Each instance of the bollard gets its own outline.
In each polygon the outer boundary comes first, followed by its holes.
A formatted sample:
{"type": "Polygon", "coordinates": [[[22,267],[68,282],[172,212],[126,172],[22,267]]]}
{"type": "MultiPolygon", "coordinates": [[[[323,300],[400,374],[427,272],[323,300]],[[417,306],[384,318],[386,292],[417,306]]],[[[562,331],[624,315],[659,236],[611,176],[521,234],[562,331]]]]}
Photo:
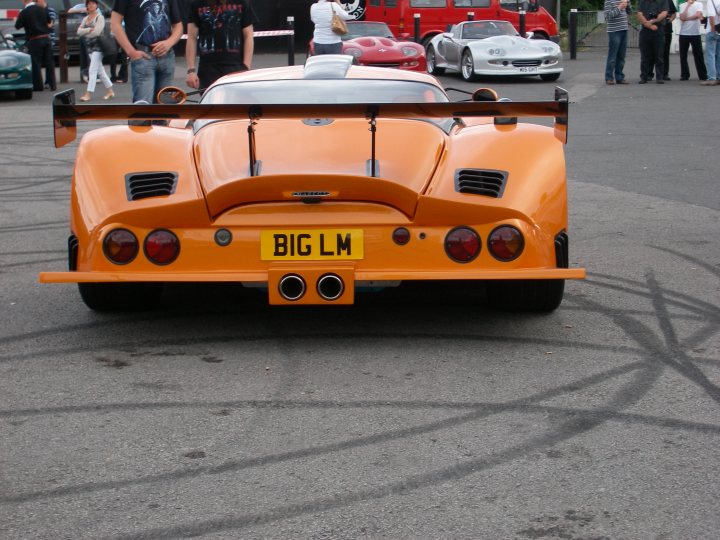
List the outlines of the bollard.
{"type": "Polygon", "coordinates": [[[571,9],[569,15],[569,24],[568,33],[570,52],[570,59],[575,61],[577,54],[577,9],[571,9]]]}
{"type": "Polygon", "coordinates": [[[519,13],[519,32],[521,36],[521,37],[525,38],[526,36],[526,13],[524,10],[520,10],[519,13]]]}
{"type": "Polygon", "coordinates": [[[417,44],[421,42],[420,31],[420,22],[421,14],[419,13],[415,13],[414,16],[414,40],[417,44]]]}
{"type": "Polygon", "coordinates": [[[67,36],[67,14],[66,10],[59,13],[59,51],[60,83],[67,83],[68,79],[67,36]]]}
{"type": "Polygon", "coordinates": [[[293,31],[293,33],[288,36],[288,66],[294,66],[294,16],[288,16],[287,19],[288,30],[293,31]]]}
{"type": "Polygon", "coordinates": [[[467,12],[467,20],[469,21],[473,21],[475,16],[474,12],[467,12]]]}

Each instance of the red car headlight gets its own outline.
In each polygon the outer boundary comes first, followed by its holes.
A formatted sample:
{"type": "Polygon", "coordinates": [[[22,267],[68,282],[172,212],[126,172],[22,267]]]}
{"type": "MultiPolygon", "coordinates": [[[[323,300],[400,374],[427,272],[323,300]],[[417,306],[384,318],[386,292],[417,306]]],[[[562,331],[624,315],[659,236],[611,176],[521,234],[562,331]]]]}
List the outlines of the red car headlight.
{"type": "Polygon", "coordinates": [[[457,227],[449,232],[446,236],[445,241],[445,250],[448,256],[453,260],[460,263],[467,263],[472,261],[479,255],[481,248],[481,243],[479,235],[472,229],[468,227],[457,227]]]}
{"type": "Polygon", "coordinates": [[[412,47],[411,47],[406,46],[401,48],[402,53],[406,56],[416,56],[420,53],[419,52],[418,50],[412,47]]]}
{"type": "Polygon", "coordinates": [[[504,262],[509,262],[519,257],[523,250],[524,246],[524,239],[520,231],[514,227],[505,225],[495,228],[488,238],[488,248],[491,254],[497,259],[504,262]]]}
{"type": "Polygon", "coordinates": [[[148,259],[155,264],[160,265],[166,265],[172,263],[179,256],[180,244],[176,235],[170,231],[165,229],[158,229],[149,233],[145,240],[144,247],[145,254],[148,259]]]}
{"type": "Polygon", "coordinates": [[[128,264],[135,258],[138,252],[139,248],[138,240],[133,233],[126,229],[114,229],[108,233],[103,242],[103,251],[106,257],[112,262],[116,264],[128,264]]]}

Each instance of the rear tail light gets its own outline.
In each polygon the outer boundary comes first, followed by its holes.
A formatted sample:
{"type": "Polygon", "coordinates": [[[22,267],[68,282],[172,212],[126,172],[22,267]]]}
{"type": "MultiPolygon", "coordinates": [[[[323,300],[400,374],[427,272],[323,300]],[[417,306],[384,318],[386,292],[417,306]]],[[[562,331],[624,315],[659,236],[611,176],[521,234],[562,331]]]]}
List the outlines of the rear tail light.
{"type": "Polygon", "coordinates": [[[170,231],[165,229],[158,229],[149,233],[145,240],[144,247],[145,254],[148,259],[155,264],[160,265],[166,265],[171,263],[177,258],[180,248],[180,244],[176,235],[170,231]]]}
{"type": "Polygon", "coordinates": [[[106,257],[112,262],[116,264],[128,264],[135,258],[138,252],[139,248],[138,240],[133,233],[126,229],[114,229],[108,233],[103,242],[103,250],[106,257]]]}
{"type": "Polygon", "coordinates": [[[524,246],[524,239],[519,230],[514,227],[508,226],[500,226],[493,230],[488,239],[488,248],[493,257],[504,262],[509,262],[519,257],[523,250],[524,246]]]}
{"type": "Polygon", "coordinates": [[[407,244],[410,240],[410,233],[408,229],[404,227],[399,227],[394,230],[392,234],[392,238],[394,242],[398,245],[403,245],[407,244]]]}
{"type": "Polygon", "coordinates": [[[479,236],[473,229],[466,227],[457,227],[449,232],[445,239],[445,250],[448,256],[453,260],[460,263],[466,263],[470,262],[476,258],[480,252],[481,246],[481,242],[479,236]]]}

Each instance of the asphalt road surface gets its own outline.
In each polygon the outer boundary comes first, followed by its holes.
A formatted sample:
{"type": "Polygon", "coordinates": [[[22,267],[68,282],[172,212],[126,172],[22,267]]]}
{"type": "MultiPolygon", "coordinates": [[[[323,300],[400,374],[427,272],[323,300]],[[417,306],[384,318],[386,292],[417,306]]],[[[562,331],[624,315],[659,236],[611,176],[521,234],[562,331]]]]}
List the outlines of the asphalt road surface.
{"type": "MultiPolygon", "coordinates": [[[[174,286],[159,310],[139,315],[94,313],[85,308],[73,285],[39,285],[37,272],[66,268],[69,184],[76,145],[53,149],[49,92],[38,93],[30,103],[0,97],[0,284],[0,536],[3,540],[104,538],[321,539],[711,539],[720,537],[720,269],[718,164],[720,87],[702,87],[695,81],[638,85],[639,57],[631,50],[626,68],[631,86],[605,86],[602,51],[580,53],[558,84],[571,92],[570,141],[566,149],[569,172],[571,263],[588,268],[588,280],[568,283],[564,305],[551,315],[515,315],[485,310],[473,290],[392,290],[345,308],[269,308],[260,293],[231,286],[174,286]]],[[[480,81],[512,99],[552,99],[554,83],[527,80],[480,81]]],[[[256,67],[287,61],[281,54],[256,60],[256,67]]],[[[444,76],[444,85],[469,88],[459,77],[444,76]]],[[[129,85],[117,85],[118,100],[129,99],[129,85]]],[[[671,77],[679,79],[678,56],[672,56],[671,77]]]]}

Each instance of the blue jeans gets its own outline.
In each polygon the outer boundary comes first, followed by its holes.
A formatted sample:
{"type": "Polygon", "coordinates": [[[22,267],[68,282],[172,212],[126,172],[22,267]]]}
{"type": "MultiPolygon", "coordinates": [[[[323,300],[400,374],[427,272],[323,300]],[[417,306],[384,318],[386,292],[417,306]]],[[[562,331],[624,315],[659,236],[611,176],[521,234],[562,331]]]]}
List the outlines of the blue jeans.
{"type": "Polygon", "coordinates": [[[706,64],[708,80],[719,80],[717,76],[720,76],[720,35],[716,32],[707,32],[706,37],[705,62],[706,64]]]}
{"type": "Polygon", "coordinates": [[[338,42],[336,43],[328,44],[314,43],[314,55],[333,54],[342,54],[342,42],[338,42]]]}
{"type": "Polygon", "coordinates": [[[606,81],[614,80],[618,82],[623,81],[625,78],[623,71],[625,60],[627,44],[627,30],[622,31],[608,32],[608,39],[609,47],[606,65],[605,76],[606,81]]]}
{"type": "Polygon", "coordinates": [[[156,57],[151,55],[150,59],[143,58],[131,61],[130,66],[133,102],[144,100],[150,103],[157,103],[157,92],[164,87],[171,85],[174,79],[175,67],[175,56],[174,51],[170,51],[165,55],[161,57],[156,57]]]}

